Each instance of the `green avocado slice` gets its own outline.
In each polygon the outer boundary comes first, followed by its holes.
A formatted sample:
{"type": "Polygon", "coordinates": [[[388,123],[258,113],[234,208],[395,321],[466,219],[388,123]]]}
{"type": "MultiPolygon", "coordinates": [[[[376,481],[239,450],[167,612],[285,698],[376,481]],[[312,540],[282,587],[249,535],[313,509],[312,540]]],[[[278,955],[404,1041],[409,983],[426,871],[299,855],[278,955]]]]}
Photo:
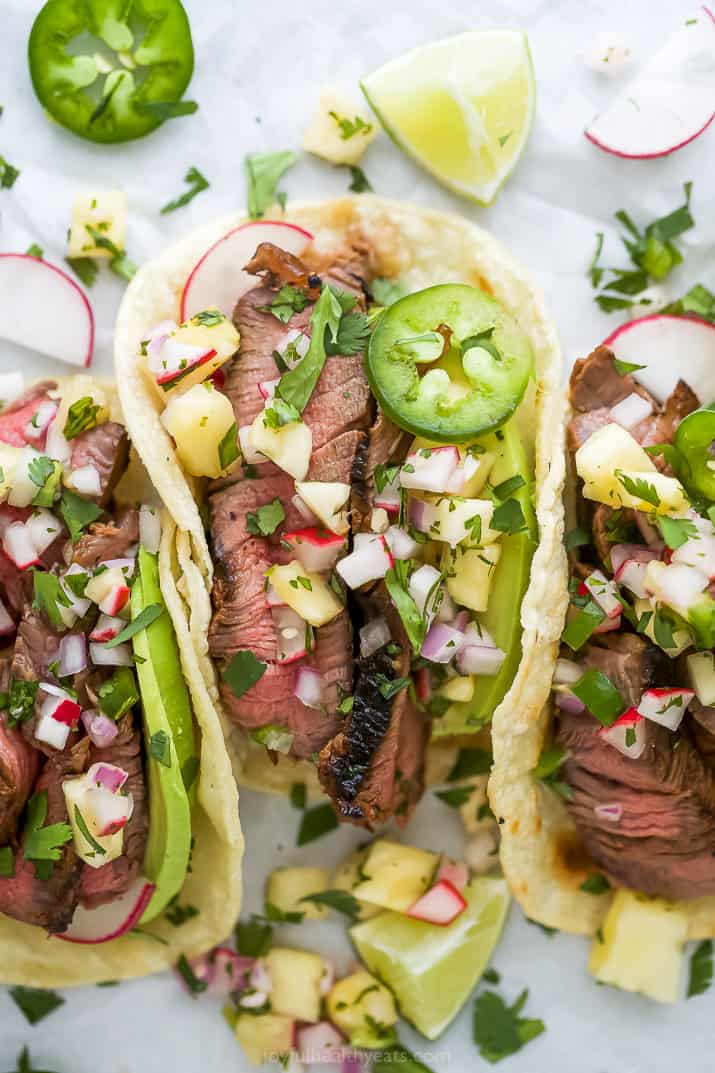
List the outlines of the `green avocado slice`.
{"type": "Polygon", "coordinates": [[[521,604],[529,582],[531,563],[536,546],[537,532],[535,513],[531,497],[532,471],[515,422],[511,419],[497,434],[500,441],[499,455],[490,474],[489,481],[493,488],[517,474],[523,477],[525,484],[510,495],[520,503],[527,528],[522,533],[506,534],[501,539],[502,553],[494,573],[487,611],[479,618],[498,645],[507,655],[497,675],[476,677],[474,698],[470,702],[452,704],[442,717],[433,719],[432,737],[436,738],[474,732],[487,723],[511,686],[521,658],[521,604]]]}
{"type": "MultiPolygon", "coordinates": [[[[191,847],[191,806],[184,773],[194,781],[198,765],[190,700],[181,672],[180,658],[169,616],[165,611],[147,627],[134,635],[133,644],[142,703],[149,789],[150,824],[144,866],[145,875],[155,886],[154,894],[140,922],[145,924],[156,918],[183,886],[188,866],[191,847]]],[[[138,561],[138,575],[132,587],[131,608],[133,621],[147,607],[157,603],[164,606],[159,583],[157,557],[141,549],[138,561]]]]}

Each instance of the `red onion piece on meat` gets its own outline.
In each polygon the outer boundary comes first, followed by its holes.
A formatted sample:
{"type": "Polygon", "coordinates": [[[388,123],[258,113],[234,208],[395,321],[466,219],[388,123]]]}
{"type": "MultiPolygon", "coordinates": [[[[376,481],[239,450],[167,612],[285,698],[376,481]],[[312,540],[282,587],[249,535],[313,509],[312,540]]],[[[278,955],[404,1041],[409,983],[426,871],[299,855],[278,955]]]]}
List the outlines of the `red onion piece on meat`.
{"type": "Polygon", "coordinates": [[[623,813],[623,806],[619,803],[613,803],[594,806],[594,813],[599,819],[614,823],[618,823],[622,817],[623,813]]]}
{"type": "Polygon", "coordinates": [[[562,710],[570,714],[580,714],[585,711],[585,706],[581,700],[572,693],[568,691],[558,691],[555,695],[556,705],[562,710]]]}
{"type": "Polygon", "coordinates": [[[120,790],[127,780],[128,774],[124,769],[114,764],[104,763],[100,762],[92,765],[87,772],[87,780],[106,789],[115,794],[120,790]]]}
{"type": "Polygon", "coordinates": [[[82,722],[92,743],[99,748],[107,748],[117,736],[118,732],[117,724],[104,714],[89,708],[81,713],[82,722]]]}
{"type": "Polygon", "coordinates": [[[300,667],[297,673],[294,694],[305,706],[315,709],[320,709],[323,703],[323,678],[314,668],[306,667],[300,667]]]}

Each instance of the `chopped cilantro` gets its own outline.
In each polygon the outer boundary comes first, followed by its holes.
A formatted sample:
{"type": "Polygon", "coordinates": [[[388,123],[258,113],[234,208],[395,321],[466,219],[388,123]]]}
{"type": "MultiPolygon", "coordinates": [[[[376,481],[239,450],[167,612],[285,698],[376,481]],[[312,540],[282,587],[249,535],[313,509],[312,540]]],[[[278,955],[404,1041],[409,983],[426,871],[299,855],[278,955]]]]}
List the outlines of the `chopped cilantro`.
{"type": "Polygon", "coordinates": [[[89,856],[106,856],[106,850],[94,837],[90,831],[78,806],[75,804],[74,815],[75,822],[81,833],[87,842],[92,848],[93,853],[89,856]]]}
{"type": "Polygon", "coordinates": [[[9,994],[29,1023],[34,1026],[55,1010],[64,1004],[65,1000],[59,995],[55,991],[22,986],[17,986],[9,989],[9,994]]]}
{"type": "Polygon", "coordinates": [[[254,958],[264,956],[271,949],[273,930],[272,926],[255,916],[248,921],[239,921],[235,927],[236,945],[239,953],[244,956],[254,958]]]}
{"type": "Polygon", "coordinates": [[[712,983],[713,975],[713,939],[705,939],[698,944],[691,956],[689,966],[689,974],[686,998],[694,997],[707,991],[712,983]]]}
{"type": "Polygon", "coordinates": [[[520,474],[516,474],[497,485],[493,488],[493,493],[495,497],[501,500],[508,498],[511,494],[524,486],[526,482],[520,474]]]}
{"type": "Polygon", "coordinates": [[[73,403],[69,408],[63,432],[65,439],[71,440],[84,431],[94,428],[97,424],[97,416],[101,408],[91,396],[84,396],[73,403]]]}
{"type": "Polygon", "coordinates": [[[463,747],[459,749],[456,761],[446,777],[448,782],[456,781],[465,778],[490,773],[493,758],[491,753],[483,749],[463,747]]]}
{"type": "Polygon", "coordinates": [[[404,297],[407,291],[403,284],[398,280],[390,279],[382,277],[376,277],[370,284],[370,291],[376,303],[383,308],[387,308],[403,297],[404,297]]]}
{"type": "Polygon", "coordinates": [[[494,511],[490,524],[490,528],[509,534],[513,534],[525,531],[527,527],[526,522],[521,505],[516,499],[510,498],[501,503],[494,511]]]}
{"type": "Polygon", "coordinates": [[[184,178],[184,182],[190,187],[182,195],[164,205],[159,212],[162,214],[168,214],[186,205],[201,192],[208,188],[210,184],[200,171],[192,165],[187,172],[184,178]]]}
{"type": "Polygon", "coordinates": [[[36,243],[32,243],[26,251],[26,256],[33,257],[42,260],[44,255],[44,250],[36,243]]]}
{"type": "Polygon", "coordinates": [[[98,273],[98,265],[95,259],[87,257],[66,257],[65,261],[72,270],[86,287],[90,289],[95,281],[98,273]]]}
{"type": "Polygon", "coordinates": [[[584,546],[591,543],[591,535],[584,527],[575,527],[568,532],[565,536],[564,543],[566,551],[569,552],[578,547],[584,546]]]}
{"type": "Polygon", "coordinates": [[[219,444],[218,449],[219,464],[222,470],[226,470],[239,458],[240,452],[237,435],[237,423],[234,421],[222,438],[219,444]]]}
{"type": "Polygon", "coordinates": [[[326,361],[326,335],[334,342],[337,338],[339,325],[344,311],[338,295],[329,285],[325,285],[312,311],[310,322],[312,331],[309,347],[301,362],[282,376],[277,387],[276,394],[302,413],[309,401],[326,361]]]}
{"type": "Polygon", "coordinates": [[[94,240],[96,247],[103,249],[110,253],[109,267],[114,273],[128,282],[136,274],[137,266],[129,260],[124,250],[118,248],[112,240],[90,225],[85,225],[88,232],[94,240]]]}
{"type": "Polygon", "coordinates": [[[192,904],[182,905],[178,902],[178,893],[170,901],[164,913],[165,918],[173,927],[178,927],[198,916],[200,912],[198,908],[192,904]]]}
{"type": "Polygon", "coordinates": [[[97,692],[99,708],[109,717],[116,721],[140,700],[140,695],[138,691],[133,671],[128,667],[118,667],[111,677],[100,686],[97,692]]]}
{"type": "Polygon", "coordinates": [[[656,508],[660,505],[660,498],[656,489],[651,483],[644,478],[638,477],[633,478],[629,476],[621,471],[615,471],[619,481],[623,486],[627,493],[651,505],[656,508]]]}
{"type": "Polygon", "coordinates": [[[603,894],[612,888],[606,877],[599,873],[592,873],[582,882],[579,889],[584,892],[595,895],[603,894]]]}
{"type": "Polygon", "coordinates": [[[352,120],[348,117],[343,117],[331,109],[328,114],[336,123],[340,131],[341,140],[348,140],[359,134],[366,136],[373,128],[373,124],[364,121],[358,114],[352,120]]]}
{"type": "Polygon", "coordinates": [[[247,202],[250,219],[256,219],[262,217],[267,209],[277,200],[283,209],[285,208],[285,195],[276,192],[277,185],[284,173],[295,164],[298,158],[296,153],[289,151],[274,152],[249,154],[245,158],[245,166],[247,181],[247,202]]]}
{"type": "Polygon", "coordinates": [[[34,589],[33,608],[44,613],[47,619],[55,630],[63,630],[65,625],[59,610],[60,606],[67,607],[71,606],[71,601],[62,588],[58,577],[51,573],[33,569],[34,589]]]}
{"type": "Polygon", "coordinates": [[[8,725],[13,727],[33,716],[39,681],[27,681],[11,678],[8,694],[0,694],[0,709],[5,708],[8,712],[8,725]]]}
{"type": "Polygon", "coordinates": [[[474,785],[466,785],[440,791],[435,791],[435,796],[450,808],[458,808],[465,804],[469,799],[474,789],[474,785]]]}
{"type": "Polygon", "coordinates": [[[328,804],[322,804],[306,810],[303,814],[297,837],[297,846],[303,846],[336,829],[338,825],[338,821],[332,806],[328,804]]]}
{"type": "Polygon", "coordinates": [[[353,192],[358,193],[372,191],[373,187],[362,168],[356,165],[347,165],[351,175],[351,181],[348,188],[353,192]]]}
{"type": "Polygon", "coordinates": [[[147,606],[111,640],[105,642],[104,647],[109,648],[115,647],[129,640],[138,633],[146,628],[160,617],[164,610],[163,605],[159,603],[155,603],[147,606]]]}
{"type": "Polygon", "coordinates": [[[291,784],[290,795],[290,801],[292,806],[297,809],[301,810],[306,807],[307,796],[307,792],[305,783],[300,782],[291,784]]]}
{"type": "Polygon", "coordinates": [[[94,503],[85,499],[68,489],[63,489],[61,497],[59,511],[70,533],[72,543],[76,543],[85,528],[102,516],[102,509],[94,503]]]}
{"type": "Polygon", "coordinates": [[[346,916],[351,919],[358,919],[361,909],[360,904],[354,896],[346,891],[335,889],[304,896],[301,900],[311,902],[318,905],[325,905],[346,916]]]}
{"type": "Polygon", "coordinates": [[[236,697],[240,698],[258,682],[267,669],[267,664],[257,659],[253,652],[249,650],[241,650],[236,653],[222,671],[222,677],[236,697]]]}
{"type": "Polygon", "coordinates": [[[285,512],[281,501],[276,497],[270,502],[259,507],[256,512],[248,512],[246,516],[246,527],[249,533],[262,536],[271,536],[285,519],[285,512]]]}
{"type": "Polygon", "coordinates": [[[152,734],[150,738],[149,752],[151,757],[156,760],[164,766],[170,768],[172,764],[171,755],[171,745],[169,736],[167,732],[163,730],[159,730],[152,734]]]}
{"type": "Polygon", "coordinates": [[[0,847],[0,878],[13,878],[15,873],[14,864],[14,857],[12,848],[9,846],[0,847]]]}
{"type": "Polygon", "coordinates": [[[300,313],[305,309],[309,301],[305,293],[290,284],[284,284],[268,305],[256,307],[263,312],[269,312],[283,324],[287,324],[290,320],[294,313],[300,313]]]}
{"type": "Polygon", "coordinates": [[[23,845],[23,856],[34,863],[38,877],[44,880],[48,879],[51,873],[53,862],[60,860],[63,846],[72,839],[72,827],[67,823],[61,822],[44,827],[48,809],[48,797],[46,789],[33,794],[28,803],[23,845]]]}
{"type": "Polygon", "coordinates": [[[671,517],[663,515],[657,517],[657,524],[666,545],[672,550],[676,550],[684,544],[687,540],[697,536],[697,529],[693,522],[688,519],[671,517]]]}
{"type": "Polygon", "coordinates": [[[0,189],[9,189],[13,186],[20,174],[20,171],[8,162],[4,157],[0,156],[0,189]]]}
{"type": "Polygon", "coordinates": [[[644,365],[627,362],[617,358],[614,355],[612,362],[614,369],[618,375],[624,377],[647,367],[644,365]]]}
{"type": "Polygon", "coordinates": [[[208,986],[207,982],[198,978],[194,972],[186,956],[182,954],[179,958],[176,964],[176,970],[182,978],[191,996],[194,997],[206,991],[208,986]]]}
{"type": "Polygon", "coordinates": [[[545,1031],[545,1024],[539,1019],[524,1018],[520,1016],[528,997],[528,990],[525,989],[510,1007],[497,992],[489,990],[482,992],[475,1001],[473,1020],[473,1037],[482,1057],[490,1063],[495,1063],[518,1052],[529,1042],[545,1031]]]}

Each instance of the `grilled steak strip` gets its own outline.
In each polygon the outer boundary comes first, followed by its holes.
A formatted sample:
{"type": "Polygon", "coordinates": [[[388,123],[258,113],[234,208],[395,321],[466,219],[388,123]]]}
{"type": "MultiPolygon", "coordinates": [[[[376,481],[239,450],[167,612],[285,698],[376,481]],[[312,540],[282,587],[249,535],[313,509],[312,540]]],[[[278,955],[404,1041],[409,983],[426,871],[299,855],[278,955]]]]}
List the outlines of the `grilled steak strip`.
{"type": "Polygon", "coordinates": [[[90,464],[97,470],[100,480],[100,494],[94,497],[86,496],[102,506],[106,506],[127,465],[129,454],[129,438],[123,426],[115,422],[108,421],[78,434],[72,441],[71,468],[76,469],[90,464]]]}
{"type": "MultiPolygon", "coordinates": [[[[19,728],[8,726],[8,714],[3,710],[0,714],[0,846],[6,845],[10,840],[15,838],[18,819],[30,795],[39,767],[40,756],[25,740],[19,728]]],[[[0,663],[0,692],[7,693],[10,681],[10,659],[2,659],[0,663]]]]}

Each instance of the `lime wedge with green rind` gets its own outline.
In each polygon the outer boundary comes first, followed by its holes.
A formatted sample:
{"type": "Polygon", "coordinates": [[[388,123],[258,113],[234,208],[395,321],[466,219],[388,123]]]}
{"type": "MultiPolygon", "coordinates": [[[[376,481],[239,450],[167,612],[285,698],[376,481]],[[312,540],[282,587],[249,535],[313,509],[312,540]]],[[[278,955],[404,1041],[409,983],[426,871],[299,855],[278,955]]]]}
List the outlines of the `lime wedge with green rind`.
{"type": "Polygon", "coordinates": [[[507,30],[487,30],[469,32],[416,48],[381,67],[361,81],[363,92],[385,129],[398,146],[450,188],[485,205],[490,203],[521,157],[531,129],[535,107],[536,87],[527,37],[523,32],[507,30]]]}
{"type": "Polygon", "coordinates": [[[350,934],[360,956],[368,968],[393,990],[401,1013],[428,1039],[436,1039],[455,1017],[469,996],[487,964],[503,928],[511,897],[505,880],[499,877],[481,877],[472,880],[463,893],[468,906],[450,925],[440,926],[413,919],[401,913],[387,911],[351,927],[350,934]]]}

